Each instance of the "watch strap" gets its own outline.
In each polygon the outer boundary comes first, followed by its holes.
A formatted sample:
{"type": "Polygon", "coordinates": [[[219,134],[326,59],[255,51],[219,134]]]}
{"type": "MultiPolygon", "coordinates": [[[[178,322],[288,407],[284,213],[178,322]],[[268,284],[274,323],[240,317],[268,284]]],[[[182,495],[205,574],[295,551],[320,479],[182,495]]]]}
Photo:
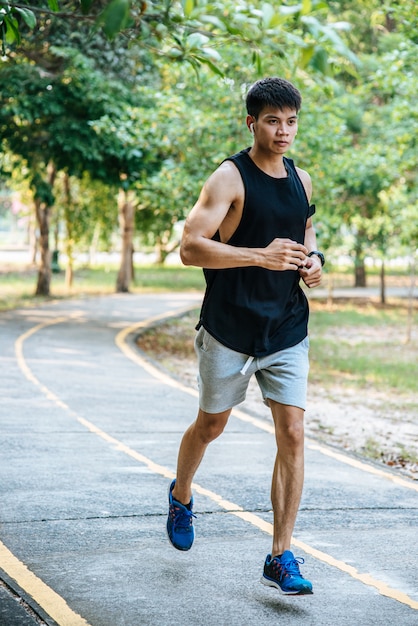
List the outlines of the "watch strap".
{"type": "Polygon", "coordinates": [[[323,253],[319,251],[315,250],[314,250],[310,252],[309,252],[307,256],[310,257],[314,255],[318,256],[320,260],[321,264],[321,266],[324,266],[325,262],[325,258],[323,253]]]}

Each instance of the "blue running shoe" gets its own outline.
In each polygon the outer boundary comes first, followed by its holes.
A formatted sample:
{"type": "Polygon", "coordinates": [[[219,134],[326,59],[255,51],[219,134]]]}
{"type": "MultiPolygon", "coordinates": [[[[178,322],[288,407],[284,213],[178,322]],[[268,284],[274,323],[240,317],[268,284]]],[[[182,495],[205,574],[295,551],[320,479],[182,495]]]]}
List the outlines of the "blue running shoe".
{"type": "Polygon", "coordinates": [[[192,513],[193,500],[193,496],[188,507],[175,500],[172,495],[172,491],[176,481],[173,480],[169,489],[169,512],[167,522],[167,531],[170,542],[178,550],[186,551],[190,549],[193,543],[194,539],[193,517],[197,517],[192,513]]]}
{"type": "Polygon", "coordinates": [[[277,588],[282,593],[286,595],[304,595],[313,593],[311,582],[307,580],[300,574],[299,565],[304,563],[304,558],[295,558],[291,551],[285,551],[281,557],[276,556],[273,559],[270,554],[266,558],[263,575],[261,581],[264,585],[277,588]]]}

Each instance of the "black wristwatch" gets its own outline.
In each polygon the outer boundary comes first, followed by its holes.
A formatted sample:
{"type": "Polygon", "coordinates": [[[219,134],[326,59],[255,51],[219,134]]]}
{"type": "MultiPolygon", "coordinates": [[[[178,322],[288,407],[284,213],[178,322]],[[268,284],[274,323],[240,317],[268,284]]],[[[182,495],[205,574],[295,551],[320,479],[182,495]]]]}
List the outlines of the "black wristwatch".
{"type": "Polygon", "coordinates": [[[321,264],[321,266],[324,266],[325,262],[325,259],[324,254],[319,251],[316,250],[309,252],[310,253],[306,256],[310,257],[314,255],[316,255],[319,257],[321,264]]]}

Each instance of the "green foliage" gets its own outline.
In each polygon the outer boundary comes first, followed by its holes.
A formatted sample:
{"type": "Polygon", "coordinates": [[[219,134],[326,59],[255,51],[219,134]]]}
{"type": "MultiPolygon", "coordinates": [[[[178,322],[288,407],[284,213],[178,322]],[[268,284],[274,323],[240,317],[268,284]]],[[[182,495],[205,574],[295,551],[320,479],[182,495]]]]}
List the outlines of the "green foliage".
{"type": "Polygon", "coordinates": [[[53,205],[54,201],[54,194],[53,196],[51,185],[43,179],[40,173],[36,172],[33,177],[31,181],[31,187],[33,191],[33,195],[34,199],[39,201],[49,207],[53,205]]]}
{"type": "Polygon", "coordinates": [[[112,237],[117,227],[117,213],[116,208],[117,189],[100,181],[91,179],[87,173],[81,178],[71,177],[69,182],[70,192],[70,199],[67,196],[63,177],[59,175],[55,188],[55,221],[59,226],[65,216],[66,227],[71,233],[71,244],[75,247],[75,251],[92,252],[92,254],[99,250],[110,250],[112,237]],[[68,200],[70,200],[70,206],[68,206],[68,200]]]}
{"type": "Polygon", "coordinates": [[[6,45],[16,43],[20,44],[21,40],[20,23],[25,24],[30,30],[36,27],[36,18],[34,13],[30,8],[14,6],[7,3],[0,2],[0,30],[2,42],[2,55],[6,55],[6,45]]]}
{"type": "Polygon", "coordinates": [[[356,58],[345,43],[341,33],[347,31],[348,23],[327,21],[327,4],[319,0],[304,0],[298,4],[280,6],[265,2],[258,6],[244,0],[237,4],[231,0],[226,2],[203,0],[188,0],[184,2],[109,0],[103,3],[92,0],[85,0],[80,3],[69,0],[64,3],[54,0],[45,5],[34,0],[22,10],[9,0],[1,0],[4,40],[4,55],[21,44],[22,33],[27,37],[27,30],[42,33],[46,30],[57,30],[57,24],[76,23],[80,29],[92,33],[102,30],[109,39],[119,39],[121,33],[144,49],[151,49],[170,60],[187,62],[196,69],[205,64],[218,74],[224,74],[222,49],[228,49],[232,42],[240,42],[243,51],[252,56],[254,63],[261,74],[264,54],[262,50],[270,50],[271,54],[291,57],[295,47],[301,51],[299,62],[302,67],[328,75],[342,61],[357,64],[356,58]]]}
{"type": "MultiPolygon", "coordinates": [[[[122,174],[130,180],[137,179],[143,169],[152,168],[155,159],[140,131],[140,124],[145,112],[138,107],[131,106],[132,92],[119,82],[107,78],[99,71],[94,69],[89,60],[73,51],[60,49],[53,52],[67,62],[63,70],[55,76],[46,76],[42,69],[29,63],[10,63],[0,66],[0,77],[4,86],[1,96],[0,127],[2,137],[12,152],[19,155],[32,167],[52,161],[58,170],[66,170],[69,174],[81,177],[85,171],[93,178],[118,186],[122,174]]],[[[135,95],[137,100],[141,97],[137,91],[135,95]]]]}
{"type": "Polygon", "coordinates": [[[176,224],[184,219],[197,198],[202,184],[216,166],[228,155],[240,149],[244,134],[239,128],[242,123],[242,106],[240,90],[210,74],[205,77],[205,91],[196,88],[195,84],[187,84],[185,70],[179,69],[167,77],[160,91],[154,94],[156,103],[151,120],[143,119],[142,130],[145,138],[152,143],[162,158],[161,167],[152,174],[142,176],[135,186],[137,193],[137,227],[145,243],[169,249],[176,243],[176,224]],[[213,113],[213,102],[216,102],[216,119],[213,113]]]}
{"type": "MultiPolygon", "coordinates": [[[[111,39],[115,37],[117,33],[126,28],[130,21],[130,4],[128,0],[111,0],[105,7],[97,19],[97,26],[102,27],[105,34],[111,39]]],[[[88,13],[88,9],[86,3],[82,7],[84,14],[88,13]]]]}
{"type": "MultiPolygon", "coordinates": [[[[123,0],[100,2],[96,0],[33,2],[29,7],[38,21],[1,0],[0,23],[8,56],[0,66],[0,131],[3,147],[20,157],[20,167],[28,167],[27,178],[45,174],[49,162],[72,177],[74,237],[85,247],[97,231],[106,243],[116,223],[115,189],[118,185],[135,192],[141,244],[171,247],[176,243],[177,227],[195,201],[202,183],[223,158],[249,144],[242,95],[259,72],[283,75],[300,87],[304,97],[298,139],[290,155],[312,175],[319,246],[327,248],[329,263],[343,253],[388,256],[413,251],[417,245],[416,139],[418,128],[415,76],[417,52],[416,8],[406,0],[388,3],[360,0],[337,2],[304,1],[290,4],[200,1],[128,3],[123,0]]],[[[60,190],[56,190],[57,210],[61,208],[60,190]]]]}
{"type": "Polygon", "coordinates": [[[383,258],[406,253],[412,254],[418,245],[416,224],[418,220],[416,154],[417,119],[418,115],[415,93],[415,60],[417,56],[417,47],[413,32],[405,30],[405,24],[393,19],[401,14],[396,9],[401,3],[393,6],[390,14],[385,12],[387,8],[378,3],[373,8],[360,1],[356,3],[337,3],[343,10],[342,16],[357,26],[350,31],[352,42],[355,35],[360,39],[357,47],[365,52],[359,55],[362,62],[356,80],[345,78],[345,88],[335,87],[332,100],[326,100],[316,85],[304,92],[306,101],[316,103],[315,107],[302,110],[300,126],[301,130],[296,147],[314,181],[314,199],[318,207],[319,244],[329,249],[329,257],[344,252],[361,259],[366,255],[377,255],[383,258]],[[404,34],[399,39],[398,30],[404,34]]]}

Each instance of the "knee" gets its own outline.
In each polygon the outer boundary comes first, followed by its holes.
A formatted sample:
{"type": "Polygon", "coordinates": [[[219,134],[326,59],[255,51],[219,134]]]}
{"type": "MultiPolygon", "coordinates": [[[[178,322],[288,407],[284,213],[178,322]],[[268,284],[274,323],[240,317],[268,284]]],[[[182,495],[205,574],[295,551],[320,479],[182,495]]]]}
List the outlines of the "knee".
{"type": "Polygon", "coordinates": [[[214,440],[222,434],[226,425],[229,413],[226,416],[225,413],[219,414],[209,414],[200,412],[199,417],[196,423],[196,428],[202,443],[207,444],[214,440]]]}
{"type": "Polygon", "coordinates": [[[303,421],[296,421],[285,424],[278,433],[278,443],[285,444],[288,449],[292,449],[296,450],[304,445],[304,426],[303,421]]]}

